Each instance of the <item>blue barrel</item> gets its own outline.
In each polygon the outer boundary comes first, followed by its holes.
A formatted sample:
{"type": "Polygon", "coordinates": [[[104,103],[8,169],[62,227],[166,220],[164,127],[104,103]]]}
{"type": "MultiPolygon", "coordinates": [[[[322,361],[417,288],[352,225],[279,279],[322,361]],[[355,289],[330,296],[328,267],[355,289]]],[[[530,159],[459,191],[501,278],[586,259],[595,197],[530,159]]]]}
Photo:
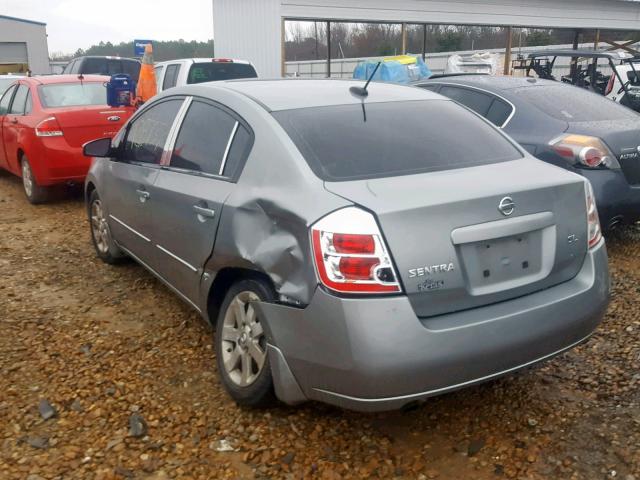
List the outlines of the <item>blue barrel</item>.
{"type": "Polygon", "coordinates": [[[107,90],[107,104],[112,107],[130,106],[135,98],[136,83],[134,82],[128,74],[117,74],[111,76],[109,81],[106,86],[107,90]]]}

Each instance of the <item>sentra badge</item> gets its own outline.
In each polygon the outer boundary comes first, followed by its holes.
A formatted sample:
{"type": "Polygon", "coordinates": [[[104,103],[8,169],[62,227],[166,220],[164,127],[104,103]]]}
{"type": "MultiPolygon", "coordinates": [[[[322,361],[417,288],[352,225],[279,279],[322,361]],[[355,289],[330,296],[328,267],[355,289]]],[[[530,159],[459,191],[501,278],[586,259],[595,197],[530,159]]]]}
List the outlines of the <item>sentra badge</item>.
{"type": "Polygon", "coordinates": [[[409,270],[409,278],[421,277],[431,275],[442,273],[447,273],[451,272],[455,270],[454,263],[444,264],[436,265],[421,267],[409,270]]]}

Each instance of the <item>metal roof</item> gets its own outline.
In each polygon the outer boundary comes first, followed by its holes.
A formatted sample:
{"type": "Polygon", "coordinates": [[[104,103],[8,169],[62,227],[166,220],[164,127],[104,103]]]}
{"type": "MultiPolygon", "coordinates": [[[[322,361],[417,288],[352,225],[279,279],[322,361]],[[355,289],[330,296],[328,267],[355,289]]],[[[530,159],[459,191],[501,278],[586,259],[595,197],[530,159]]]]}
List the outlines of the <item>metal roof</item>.
{"type": "Polygon", "coordinates": [[[633,57],[631,55],[620,52],[611,52],[589,49],[561,49],[555,50],[551,49],[549,50],[542,50],[530,53],[527,58],[546,57],[546,56],[561,57],[572,57],[595,58],[607,58],[613,60],[622,60],[633,57]]]}
{"type": "Polygon", "coordinates": [[[32,20],[25,19],[14,17],[4,15],[0,15],[0,19],[2,19],[20,22],[24,23],[28,23],[37,25],[46,26],[46,23],[32,20]]]}

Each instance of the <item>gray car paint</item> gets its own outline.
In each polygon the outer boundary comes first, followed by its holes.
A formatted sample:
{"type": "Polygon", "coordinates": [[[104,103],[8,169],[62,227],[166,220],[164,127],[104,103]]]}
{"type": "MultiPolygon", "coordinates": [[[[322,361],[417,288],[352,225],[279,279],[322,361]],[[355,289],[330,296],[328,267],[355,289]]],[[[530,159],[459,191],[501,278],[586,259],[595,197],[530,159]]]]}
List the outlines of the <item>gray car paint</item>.
{"type": "MultiPolygon", "coordinates": [[[[583,179],[534,159],[523,151],[524,160],[448,172],[362,182],[325,183],[315,176],[287,134],[269,113],[274,110],[362,102],[347,91],[355,82],[329,81],[245,81],[211,83],[173,89],[158,96],[152,103],[173,96],[203,97],[223,104],[249,123],[255,134],[254,145],[242,173],[235,183],[196,176],[165,167],[124,173],[130,165],[108,159],[95,159],[87,178],[87,188],[96,188],[109,215],[115,207],[121,214],[130,207],[128,220],[148,234],[146,243],[109,218],[115,240],[210,320],[207,302],[214,279],[225,269],[238,268],[264,273],[272,280],[281,303],[257,305],[266,318],[271,363],[278,396],[289,404],[313,398],[357,409],[386,409],[511,370],[552,355],[586,337],[600,320],[609,293],[604,245],[586,254],[586,222],[583,179]],[[557,254],[550,275],[506,294],[500,291],[479,301],[463,289],[462,279],[456,275],[451,289],[434,300],[416,293],[416,285],[403,277],[410,262],[429,262],[432,248],[456,257],[451,240],[452,230],[500,220],[497,204],[505,194],[517,195],[520,210],[511,221],[542,210],[553,212],[557,254]],[[365,299],[337,297],[319,288],[311,254],[309,226],[329,213],[355,203],[376,212],[394,258],[404,254],[403,249],[419,249],[400,261],[402,279],[407,295],[365,299]],[[217,227],[199,219],[192,206],[203,200],[216,209],[217,227]],[[446,336],[432,337],[427,319],[446,323],[446,336]],[[135,193],[137,182],[147,182],[152,197],[143,204],[135,193]],[[176,259],[156,247],[161,246],[194,267],[197,271],[176,270],[176,259]],[[571,253],[561,240],[566,233],[575,233],[580,242],[571,253]],[[402,231],[416,221],[415,241],[402,240],[402,231]],[[186,246],[191,236],[198,236],[193,253],[186,246]],[[432,234],[417,223],[430,221],[432,234]],[[444,207],[447,201],[457,204],[451,212],[444,207]],[[404,345],[391,354],[390,344],[404,345]],[[115,175],[128,181],[114,184],[115,175]],[[407,186],[419,188],[423,198],[407,186]]],[[[368,102],[443,99],[427,91],[391,85],[371,84],[368,102]]]]}

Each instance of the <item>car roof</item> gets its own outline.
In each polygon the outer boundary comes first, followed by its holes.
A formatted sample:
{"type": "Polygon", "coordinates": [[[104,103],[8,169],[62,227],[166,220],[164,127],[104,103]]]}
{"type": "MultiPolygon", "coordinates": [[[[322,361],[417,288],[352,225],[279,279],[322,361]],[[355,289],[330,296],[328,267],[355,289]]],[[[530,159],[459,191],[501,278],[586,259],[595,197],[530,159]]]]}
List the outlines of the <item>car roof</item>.
{"type": "Polygon", "coordinates": [[[110,76],[98,75],[82,75],[82,81],[77,74],[64,74],[60,75],[47,75],[28,77],[23,78],[33,84],[49,85],[47,84],[76,83],[80,83],[81,81],[88,82],[105,82],[110,80],[110,76]]]}
{"type": "Polygon", "coordinates": [[[230,63],[250,64],[250,62],[246,60],[230,58],[214,57],[196,57],[192,58],[181,58],[170,60],[163,61],[159,62],[155,62],[155,66],[163,65],[185,61],[196,63],[206,63],[218,61],[223,60],[230,60],[229,64],[230,63]]]}
{"type": "Polygon", "coordinates": [[[106,56],[92,55],[90,56],[81,56],[70,60],[70,62],[74,60],[81,59],[99,59],[118,60],[122,60],[129,61],[137,63],[140,63],[140,60],[133,58],[124,57],[116,56],[106,56]]]}
{"type": "MultiPolygon", "coordinates": [[[[355,86],[362,87],[365,83],[361,81],[334,79],[276,79],[272,80],[256,79],[247,79],[204,83],[197,85],[223,88],[237,92],[251,98],[262,105],[269,111],[289,110],[294,109],[363,103],[363,98],[350,92],[350,87],[355,86]]],[[[407,86],[395,84],[378,82],[370,82],[368,89],[369,94],[364,100],[365,104],[388,102],[426,100],[443,100],[443,97],[423,89],[412,88],[407,86]]]]}
{"type": "Polygon", "coordinates": [[[415,83],[418,85],[433,83],[442,83],[457,84],[477,87],[496,92],[512,90],[517,88],[541,86],[562,85],[562,83],[555,81],[529,77],[498,76],[482,75],[467,75],[463,76],[456,76],[448,77],[444,76],[431,80],[422,81],[415,83]]]}

